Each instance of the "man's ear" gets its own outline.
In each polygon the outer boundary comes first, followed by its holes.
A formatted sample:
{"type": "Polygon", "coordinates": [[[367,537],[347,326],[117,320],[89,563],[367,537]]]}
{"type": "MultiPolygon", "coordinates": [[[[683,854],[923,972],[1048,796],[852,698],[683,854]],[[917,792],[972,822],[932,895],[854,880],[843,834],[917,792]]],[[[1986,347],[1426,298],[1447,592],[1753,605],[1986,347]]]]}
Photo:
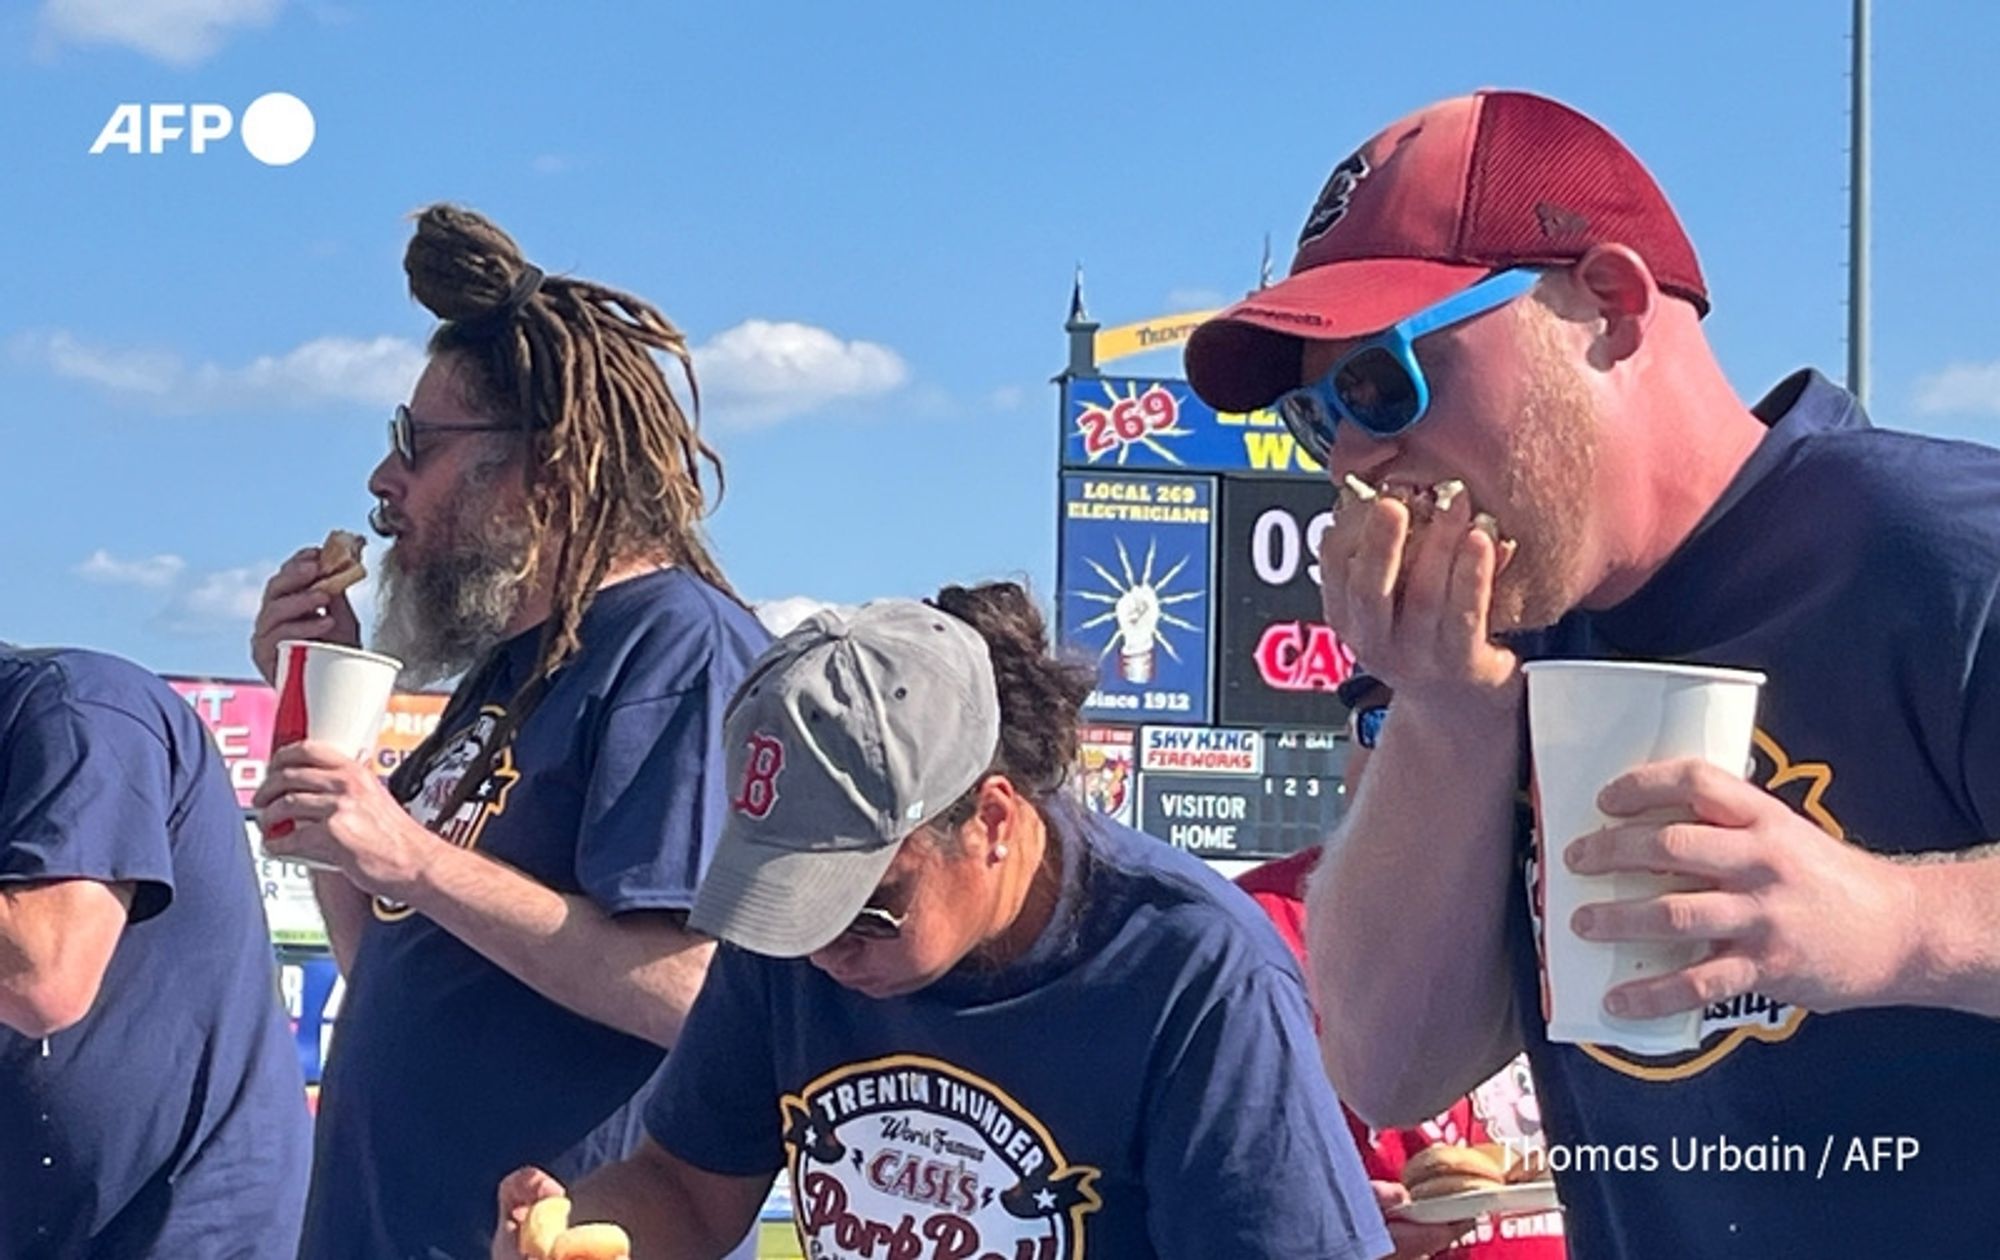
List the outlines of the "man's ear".
{"type": "Polygon", "coordinates": [[[1648,327],[1661,299],[1657,284],[1644,260],[1628,246],[1614,243],[1595,245],[1570,267],[1570,276],[1578,301],[1587,304],[1602,323],[1602,330],[1593,340],[1589,353],[1592,365],[1603,371],[1631,357],[1644,341],[1648,327]]]}

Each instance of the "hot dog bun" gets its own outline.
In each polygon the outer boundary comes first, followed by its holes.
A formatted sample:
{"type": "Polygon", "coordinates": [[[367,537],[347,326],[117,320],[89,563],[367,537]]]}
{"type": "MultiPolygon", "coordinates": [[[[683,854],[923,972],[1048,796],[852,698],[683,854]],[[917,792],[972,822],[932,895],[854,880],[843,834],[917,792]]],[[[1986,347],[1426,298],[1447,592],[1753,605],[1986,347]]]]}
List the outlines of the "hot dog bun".
{"type": "Polygon", "coordinates": [[[1509,1185],[1554,1179],[1545,1152],[1537,1151],[1514,1160],[1507,1165],[1506,1180],[1509,1185]]]}
{"type": "Polygon", "coordinates": [[[337,597],[362,579],[367,574],[361,558],[367,540],[359,534],[336,529],[330,532],[319,550],[318,559],[320,575],[312,585],[311,590],[329,599],[337,597]]]}
{"type": "Polygon", "coordinates": [[[1425,1148],[1409,1158],[1403,1166],[1401,1176],[1413,1200],[1433,1198],[1470,1191],[1496,1189],[1506,1181],[1503,1161],[1487,1150],[1477,1147],[1437,1144],[1425,1148]]]}
{"type": "MultiPolygon", "coordinates": [[[[1456,478],[1448,479],[1426,488],[1393,483],[1376,486],[1349,472],[1339,486],[1335,510],[1388,497],[1403,503],[1410,513],[1409,530],[1405,544],[1405,559],[1412,553],[1418,537],[1437,515],[1447,510],[1467,492],[1465,484],[1456,478]]],[[[1474,511],[1471,520],[1472,527],[1486,534],[1496,547],[1496,575],[1507,567],[1517,551],[1517,541],[1502,535],[1496,518],[1486,511],[1474,511]]]]}
{"type": "Polygon", "coordinates": [[[551,1196],[538,1201],[531,1206],[520,1228],[519,1249],[526,1260],[547,1260],[560,1235],[567,1229],[572,1202],[564,1196],[551,1196]]]}
{"type": "Polygon", "coordinates": [[[629,1237],[621,1227],[607,1223],[592,1223],[572,1227],[557,1237],[547,1260],[630,1260],[631,1248],[629,1237]]]}

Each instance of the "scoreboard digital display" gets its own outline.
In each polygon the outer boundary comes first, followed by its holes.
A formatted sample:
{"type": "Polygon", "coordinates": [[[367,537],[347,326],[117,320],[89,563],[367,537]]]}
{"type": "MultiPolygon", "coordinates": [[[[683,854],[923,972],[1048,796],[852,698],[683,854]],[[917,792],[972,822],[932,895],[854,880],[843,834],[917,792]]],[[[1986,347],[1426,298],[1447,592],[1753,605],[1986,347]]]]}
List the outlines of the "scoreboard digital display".
{"type": "Polygon", "coordinates": [[[1322,621],[1318,551],[1322,535],[1331,524],[1332,490],[1325,482],[1228,479],[1221,482],[1217,554],[1217,721],[1229,726],[1333,728],[1346,717],[1331,692],[1354,671],[1354,655],[1322,621]]]}
{"type": "Polygon", "coordinates": [[[1340,780],[1347,747],[1345,741],[1325,732],[1265,733],[1261,774],[1245,775],[1175,772],[1142,772],[1139,781],[1139,829],[1205,859],[1261,859],[1284,856],[1323,841],[1339,822],[1346,803],[1340,780]]]}

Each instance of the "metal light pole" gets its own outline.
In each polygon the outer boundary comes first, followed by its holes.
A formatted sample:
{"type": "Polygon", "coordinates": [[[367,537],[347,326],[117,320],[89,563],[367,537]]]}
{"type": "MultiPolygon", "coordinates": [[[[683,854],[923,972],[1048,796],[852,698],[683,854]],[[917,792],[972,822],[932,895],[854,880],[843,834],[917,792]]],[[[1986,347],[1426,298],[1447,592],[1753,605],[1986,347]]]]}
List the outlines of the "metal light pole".
{"type": "Polygon", "coordinates": [[[1847,388],[1865,406],[1868,400],[1869,316],[1869,125],[1870,96],[1869,53],[1870,0],[1853,0],[1851,43],[1851,70],[1848,281],[1847,388]]]}

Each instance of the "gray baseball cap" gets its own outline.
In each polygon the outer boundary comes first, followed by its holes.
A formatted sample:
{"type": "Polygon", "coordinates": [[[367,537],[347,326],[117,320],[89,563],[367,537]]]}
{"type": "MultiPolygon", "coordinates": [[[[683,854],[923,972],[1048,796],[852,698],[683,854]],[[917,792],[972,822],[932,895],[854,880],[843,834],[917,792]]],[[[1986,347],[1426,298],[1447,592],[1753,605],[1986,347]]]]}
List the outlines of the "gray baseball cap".
{"type": "Polygon", "coordinates": [[[855,608],[817,611],[766,651],[737,692],[725,717],[726,780],[731,794],[719,844],[689,917],[690,927],[759,954],[790,958],[808,955],[837,939],[868,901],[907,835],[973,788],[993,764],[999,741],[999,704],[988,645],[971,626],[931,606],[911,600],[883,600],[855,608]]]}

